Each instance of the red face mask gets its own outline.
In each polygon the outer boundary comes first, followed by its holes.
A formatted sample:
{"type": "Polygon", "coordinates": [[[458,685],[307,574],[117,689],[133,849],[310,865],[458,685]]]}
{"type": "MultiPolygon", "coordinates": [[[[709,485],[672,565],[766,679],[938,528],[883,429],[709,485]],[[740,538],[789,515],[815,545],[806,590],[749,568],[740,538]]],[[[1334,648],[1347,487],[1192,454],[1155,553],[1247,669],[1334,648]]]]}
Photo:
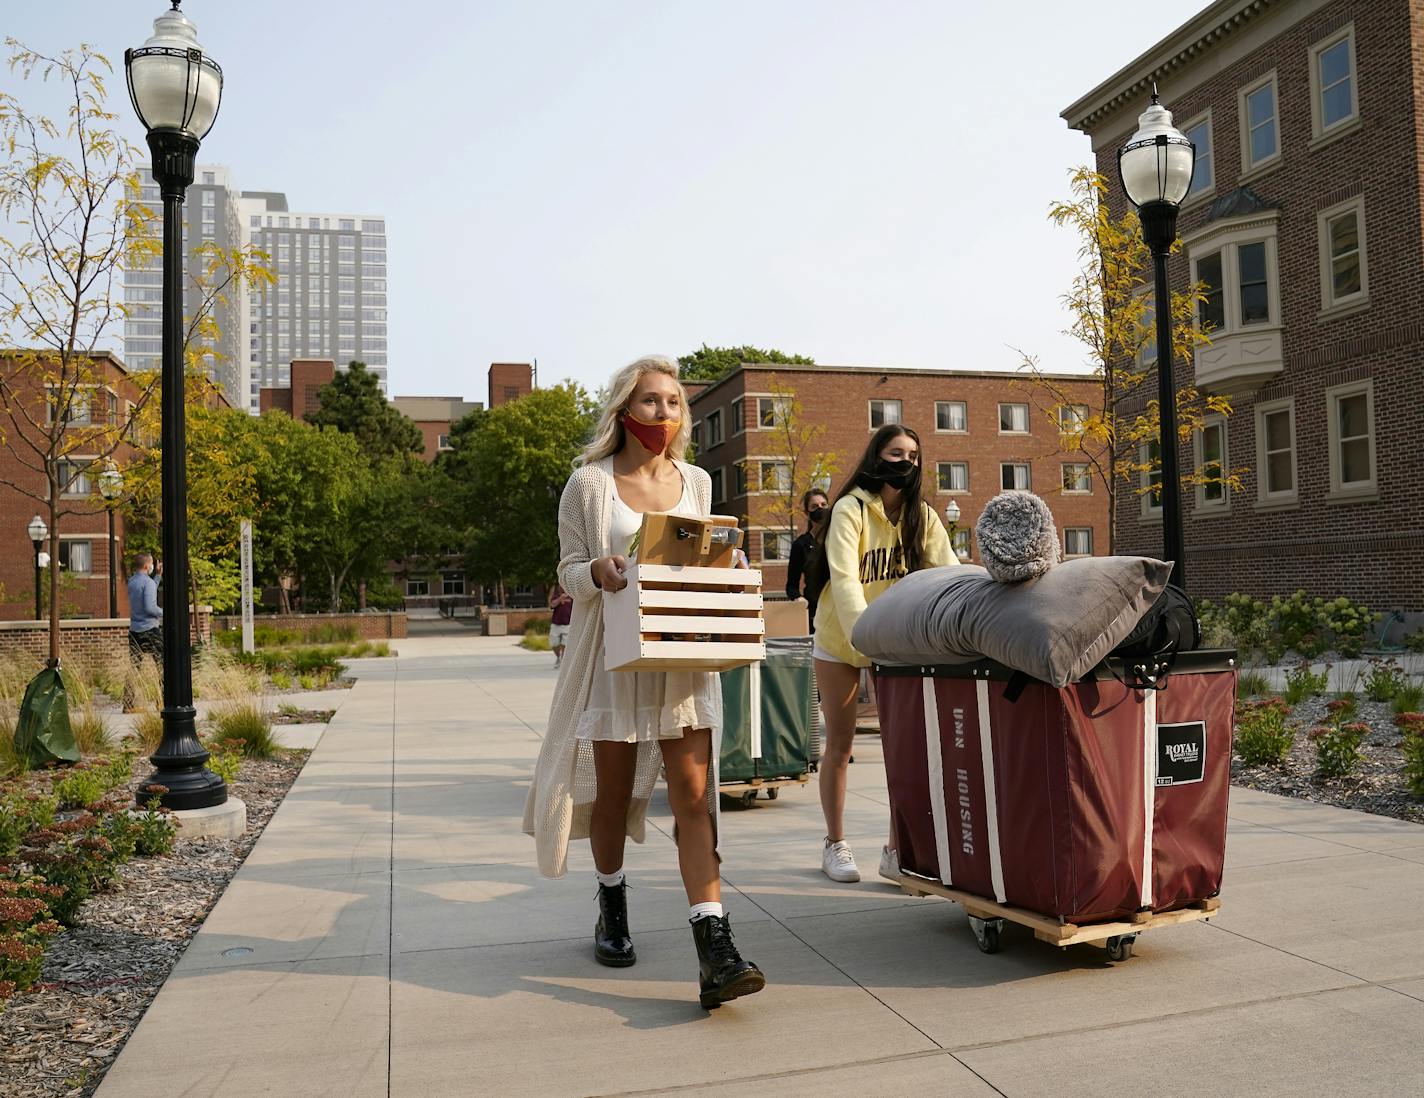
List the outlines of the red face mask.
{"type": "Polygon", "coordinates": [[[665,420],[649,423],[639,420],[626,410],[621,417],[621,421],[626,430],[648,451],[655,454],[663,454],[680,428],[680,420],[665,420]]]}

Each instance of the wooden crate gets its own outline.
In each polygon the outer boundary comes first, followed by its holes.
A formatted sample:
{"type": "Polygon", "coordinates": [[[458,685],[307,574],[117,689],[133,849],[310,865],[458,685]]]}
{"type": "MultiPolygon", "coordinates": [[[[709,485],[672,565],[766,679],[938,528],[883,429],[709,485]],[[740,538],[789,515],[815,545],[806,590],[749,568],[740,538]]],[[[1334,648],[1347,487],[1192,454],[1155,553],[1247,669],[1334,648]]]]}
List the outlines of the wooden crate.
{"type": "Polygon", "coordinates": [[[604,657],[606,670],[690,670],[719,671],[765,659],[761,572],[731,566],[736,535],[735,520],[725,516],[691,517],[661,514],[644,515],[637,562],[624,574],[628,585],[619,592],[604,591],[604,657]]]}

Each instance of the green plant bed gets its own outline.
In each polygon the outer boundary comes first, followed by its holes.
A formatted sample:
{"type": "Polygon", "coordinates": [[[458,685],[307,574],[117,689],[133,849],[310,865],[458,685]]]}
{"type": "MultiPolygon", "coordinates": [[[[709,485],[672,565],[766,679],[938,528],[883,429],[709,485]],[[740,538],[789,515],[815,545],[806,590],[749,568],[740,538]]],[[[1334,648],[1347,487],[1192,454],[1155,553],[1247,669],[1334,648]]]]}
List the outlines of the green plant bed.
{"type": "Polygon", "coordinates": [[[551,650],[548,633],[525,632],[519,643],[520,647],[524,648],[530,651],[547,652],[551,650]]]}

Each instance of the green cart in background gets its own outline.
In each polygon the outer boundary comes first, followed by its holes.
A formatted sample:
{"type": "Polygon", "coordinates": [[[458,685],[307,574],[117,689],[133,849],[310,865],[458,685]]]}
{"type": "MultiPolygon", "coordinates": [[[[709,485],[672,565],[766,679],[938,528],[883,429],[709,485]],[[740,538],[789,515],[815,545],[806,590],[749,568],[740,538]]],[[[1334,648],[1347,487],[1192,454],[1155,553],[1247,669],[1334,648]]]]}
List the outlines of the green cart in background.
{"type": "Polygon", "coordinates": [[[806,784],[819,756],[819,716],[815,693],[811,637],[768,638],[766,661],[721,672],[724,718],[720,764],[720,794],[749,808],[763,790],[767,799],[775,799],[783,786],[806,784]]]}

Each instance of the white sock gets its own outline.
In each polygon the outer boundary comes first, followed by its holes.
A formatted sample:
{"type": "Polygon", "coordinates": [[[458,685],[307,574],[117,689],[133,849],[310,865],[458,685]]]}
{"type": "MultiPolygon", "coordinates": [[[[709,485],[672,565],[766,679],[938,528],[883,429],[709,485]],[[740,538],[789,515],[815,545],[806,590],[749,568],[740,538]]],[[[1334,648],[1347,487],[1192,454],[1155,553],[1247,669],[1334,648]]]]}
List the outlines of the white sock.
{"type": "Polygon", "coordinates": [[[595,869],[595,875],[599,884],[608,887],[616,887],[624,883],[625,879],[625,873],[624,869],[620,868],[612,874],[603,874],[595,869]]]}
{"type": "Polygon", "coordinates": [[[694,922],[702,918],[710,916],[721,917],[724,913],[723,905],[719,902],[705,902],[692,905],[689,910],[689,921],[694,922]]]}

